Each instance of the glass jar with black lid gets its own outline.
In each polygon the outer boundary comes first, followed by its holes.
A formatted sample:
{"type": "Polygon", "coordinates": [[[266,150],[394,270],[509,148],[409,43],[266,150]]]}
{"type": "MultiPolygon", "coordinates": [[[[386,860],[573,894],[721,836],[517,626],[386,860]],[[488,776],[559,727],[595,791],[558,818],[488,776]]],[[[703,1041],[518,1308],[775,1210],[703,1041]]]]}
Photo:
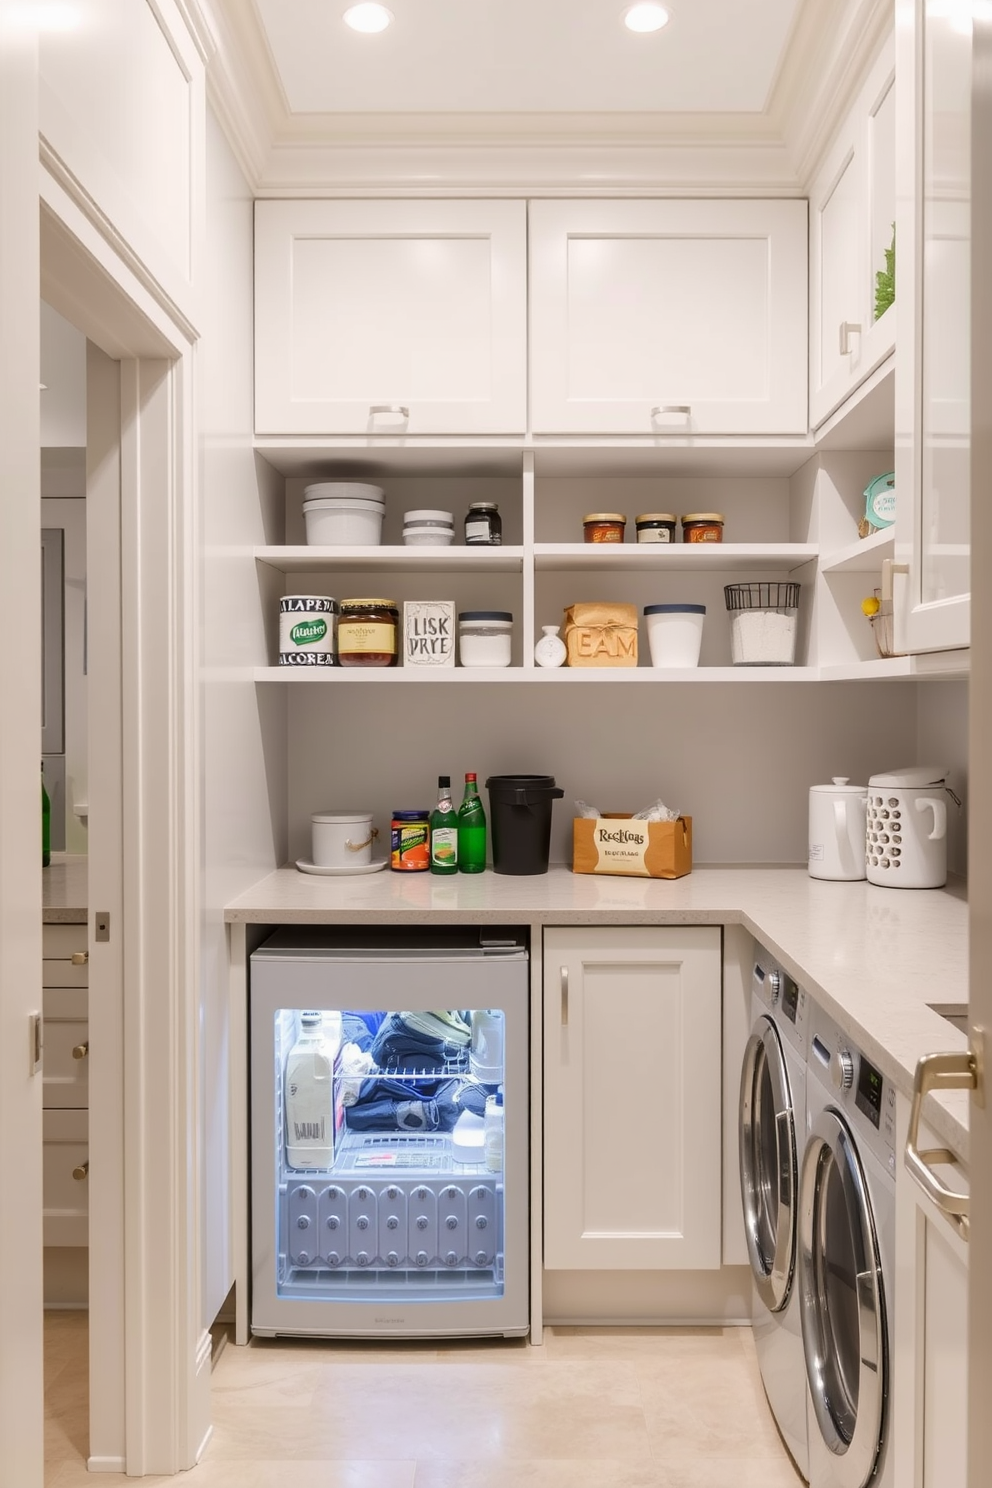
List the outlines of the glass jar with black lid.
{"type": "Polygon", "coordinates": [[[337,635],[338,663],[341,667],[389,667],[398,665],[398,604],[392,599],[362,597],[341,600],[337,635]]]}
{"type": "Polygon", "coordinates": [[[501,545],[502,537],[502,525],[497,503],[477,501],[470,504],[465,519],[465,540],[467,545],[501,545]]]}

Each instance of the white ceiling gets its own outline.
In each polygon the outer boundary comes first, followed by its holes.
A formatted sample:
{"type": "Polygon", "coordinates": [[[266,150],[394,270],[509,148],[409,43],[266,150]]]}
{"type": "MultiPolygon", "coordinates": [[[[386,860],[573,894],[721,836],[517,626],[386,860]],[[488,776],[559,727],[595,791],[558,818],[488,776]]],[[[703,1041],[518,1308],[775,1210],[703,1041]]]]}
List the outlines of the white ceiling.
{"type": "Polygon", "coordinates": [[[360,36],[340,19],[351,0],[239,0],[239,5],[254,5],[290,114],[447,113],[686,113],[761,112],[765,107],[799,10],[810,0],[670,0],[671,23],[652,35],[633,35],[620,21],[628,0],[385,0],[396,19],[385,33],[360,36]]]}

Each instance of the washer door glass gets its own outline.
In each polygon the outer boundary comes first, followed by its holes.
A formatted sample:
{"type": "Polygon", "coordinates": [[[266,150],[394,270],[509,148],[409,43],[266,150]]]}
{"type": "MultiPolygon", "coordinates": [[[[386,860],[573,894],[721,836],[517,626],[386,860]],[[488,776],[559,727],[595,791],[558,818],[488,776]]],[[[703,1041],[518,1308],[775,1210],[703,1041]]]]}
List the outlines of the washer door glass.
{"type": "Polygon", "coordinates": [[[872,1476],[882,1437],[886,1381],[884,1301],[876,1237],[863,1170],[852,1135],[840,1114],[829,1107],[813,1123],[803,1160],[800,1201],[800,1236],[801,1320],[808,1381],[818,1429],[837,1461],[838,1481],[846,1488],[864,1488],[872,1476]]]}
{"type": "Polygon", "coordinates": [[[788,1300],[794,1271],[796,1240],[797,1149],[793,1108],[784,1056],[778,1032],[769,1018],[762,1018],[749,1039],[742,1068],[739,1115],[740,1173],[746,1236],[752,1273],[759,1295],[771,1312],[781,1310],[788,1300]]]}

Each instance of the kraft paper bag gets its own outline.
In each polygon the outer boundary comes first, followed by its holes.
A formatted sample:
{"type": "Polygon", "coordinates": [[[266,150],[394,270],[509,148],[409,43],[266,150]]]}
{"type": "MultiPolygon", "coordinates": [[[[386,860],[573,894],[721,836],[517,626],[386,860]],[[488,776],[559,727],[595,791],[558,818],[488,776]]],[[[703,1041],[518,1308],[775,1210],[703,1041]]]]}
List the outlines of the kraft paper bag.
{"type": "Polygon", "coordinates": [[[573,873],[602,873],[672,879],[687,875],[692,870],[692,818],[685,816],[670,822],[635,821],[630,817],[610,817],[605,819],[573,819],[573,873]]]}
{"type": "Polygon", "coordinates": [[[636,605],[611,602],[580,602],[565,609],[564,639],[567,652],[566,665],[570,667],[636,667],[638,663],[638,614],[636,605]]]}

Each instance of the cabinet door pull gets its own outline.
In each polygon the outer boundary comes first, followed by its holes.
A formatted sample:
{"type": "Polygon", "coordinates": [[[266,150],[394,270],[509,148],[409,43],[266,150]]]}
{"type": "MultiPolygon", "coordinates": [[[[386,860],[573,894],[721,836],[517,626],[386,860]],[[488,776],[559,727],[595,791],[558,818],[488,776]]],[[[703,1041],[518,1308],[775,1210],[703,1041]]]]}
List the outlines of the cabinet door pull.
{"type": "Polygon", "coordinates": [[[974,1048],[965,1052],[937,1053],[923,1056],[917,1064],[905,1151],[905,1164],[913,1178],[932,1202],[951,1222],[964,1238],[968,1238],[970,1218],[970,1196],[950,1190],[934,1171],[936,1166],[956,1162],[953,1154],[943,1148],[920,1150],[918,1143],[922,1103],[927,1094],[934,1090],[975,1089],[980,1100],[983,1093],[982,1067],[985,1036],[977,1029],[974,1048]]]}
{"type": "Polygon", "coordinates": [[[74,966],[80,966],[88,964],[88,951],[78,951],[71,954],[71,964],[74,966]]]}
{"type": "Polygon", "coordinates": [[[370,427],[374,426],[377,419],[383,415],[395,415],[396,417],[390,420],[390,426],[405,427],[409,423],[410,415],[410,408],[404,405],[390,404],[381,404],[379,405],[370,405],[369,418],[370,427]]]}
{"type": "Polygon", "coordinates": [[[561,1007],[561,1022],[562,1026],[567,1026],[569,1021],[568,994],[568,970],[566,966],[561,966],[560,971],[561,1007]]]}
{"type": "Polygon", "coordinates": [[[74,1060],[82,1060],[88,1056],[89,1046],[88,1041],[72,1047],[72,1056],[74,1060]]]}
{"type": "Polygon", "coordinates": [[[73,1169],[72,1174],[73,1179],[77,1181],[84,1181],[88,1176],[89,1162],[88,1159],[73,1169]]]}
{"type": "Polygon", "coordinates": [[[691,405],[656,405],[650,409],[650,417],[653,424],[664,416],[673,415],[682,416],[687,422],[691,416],[691,405]]]}
{"type": "Polygon", "coordinates": [[[839,347],[841,356],[848,356],[852,350],[851,343],[851,338],[854,334],[860,337],[862,330],[862,324],[844,321],[839,326],[839,347]]]}

